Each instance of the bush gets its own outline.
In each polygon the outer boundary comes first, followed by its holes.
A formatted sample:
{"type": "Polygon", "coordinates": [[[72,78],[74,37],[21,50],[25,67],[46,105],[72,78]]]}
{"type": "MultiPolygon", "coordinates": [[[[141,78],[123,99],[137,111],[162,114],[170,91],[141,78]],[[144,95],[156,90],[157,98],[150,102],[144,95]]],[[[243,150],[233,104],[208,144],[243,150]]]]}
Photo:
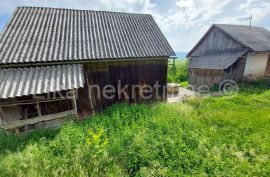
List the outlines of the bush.
{"type": "Polygon", "coordinates": [[[188,63],[187,59],[184,60],[176,59],[175,64],[175,73],[174,75],[174,70],[172,65],[172,61],[171,60],[168,67],[168,71],[167,80],[170,84],[171,82],[175,83],[186,82],[188,79],[188,63]]]}

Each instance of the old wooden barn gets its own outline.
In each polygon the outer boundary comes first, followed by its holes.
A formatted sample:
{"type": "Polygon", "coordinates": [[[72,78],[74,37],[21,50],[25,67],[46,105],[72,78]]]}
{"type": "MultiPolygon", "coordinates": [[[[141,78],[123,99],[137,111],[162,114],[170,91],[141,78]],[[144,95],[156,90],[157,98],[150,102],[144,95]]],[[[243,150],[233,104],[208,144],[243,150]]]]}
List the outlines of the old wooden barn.
{"type": "Polygon", "coordinates": [[[155,22],[151,15],[113,12],[32,7],[19,7],[15,11],[1,35],[0,40],[0,127],[11,130],[25,131],[44,126],[50,121],[50,125],[63,117],[74,115],[80,120],[115,103],[123,102],[130,103],[151,102],[165,99],[162,87],[153,87],[158,94],[146,99],[139,94],[146,84],[153,86],[157,83],[162,86],[166,86],[167,66],[169,57],[175,55],[171,47],[155,22]],[[98,90],[89,88],[98,85],[100,90],[109,85],[108,90],[119,85],[120,80],[125,92],[116,92],[116,96],[108,98],[100,95],[98,90]],[[135,93],[131,92],[131,85],[139,85],[135,89],[135,93]],[[119,94],[125,94],[122,98],[119,94]]]}
{"type": "Polygon", "coordinates": [[[212,86],[220,83],[225,80],[232,80],[238,82],[244,79],[252,80],[255,79],[259,79],[270,75],[270,32],[261,27],[253,27],[236,25],[214,24],[210,28],[206,33],[192,49],[187,56],[190,62],[189,67],[189,84],[196,86],[207,85],[212,86]]]}

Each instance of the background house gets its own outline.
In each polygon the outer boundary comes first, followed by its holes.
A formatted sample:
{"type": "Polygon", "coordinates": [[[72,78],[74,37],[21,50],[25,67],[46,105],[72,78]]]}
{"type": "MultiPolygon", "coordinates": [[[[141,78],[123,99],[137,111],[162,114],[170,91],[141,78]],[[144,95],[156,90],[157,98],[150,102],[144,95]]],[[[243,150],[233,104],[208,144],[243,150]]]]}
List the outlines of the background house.
{"type": "Polygon", "coordinates": [[[213,24],[206,33],[192,49],[187,56],[190,60],[189,69],[189,83],[193,85],[211,85],[218,84],[224,80],[231,79],[229,80],[240,81],[244,79],[257,79],[270,75],[270,32],[261,27],[254,27],[235,25],[213,24]]]}
{"type": "MultiPolygon", "coordinates": [[[[0,38],[0,124],[6,129],[16,129],[20,131],[26,131],[50,120],[54,120],[69,115],[75,115],[79,118],[83,118],[112,104],[120,102],[133,103],[155,101],[159,98],[155,95],[146,101],[140,97],[137,90],[135,96],[131,97],[130,86],[127,90],[128,98],[115,96],[112,100],[97,95],[97,91],[88,89],[93,85],[99,85],[102,90],[108,84],[117,87],[119,79],[122,85],[141,85],[148,84],[152,86],[158,82],[162,86],[166,85],[167,67],[169,56],[175,55],[171,47],[155,22],[151,15],[113,12],[48,8],[30,7],[19,7],[15,11],[5,28],[0,38]]],[[[161,88],[157,88],[159,95],[163,94],[161,88]]]]}

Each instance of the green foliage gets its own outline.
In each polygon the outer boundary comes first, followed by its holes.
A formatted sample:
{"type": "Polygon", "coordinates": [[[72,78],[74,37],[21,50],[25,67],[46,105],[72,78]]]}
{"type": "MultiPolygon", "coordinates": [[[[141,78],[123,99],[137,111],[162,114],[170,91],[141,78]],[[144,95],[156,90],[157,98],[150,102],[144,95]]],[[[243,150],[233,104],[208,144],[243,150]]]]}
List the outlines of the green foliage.
{"type": "Polygon", "coordinates": [[[175,62],[175,73],[174,75],[173,62],[171,61],[169,62],[167,78],[167,82],[172,83],[170,82],[177,83],[184,82],[188,80],[188,66],[187,68],[188,63],[187,59],[182,60],[178,59],[176,59],[175,62]]]}
{"type": "Polygon", "coordinates": [[[58,131],[59,130],[50,129],[35,131],[28,134],[24,136],[17,136],[13,134],[9,135],[7,135],[5,131],[1,129],[0,130],[0,154],[1,154],[7,151],[13,152],[22,150],[27,144],[31,142],[35,142],[39,140],[43,137],[46,137],[47,140],[53,139],[56,134],[58,131]]]}
{"type": "Polygon", "coordinates": [[[168,104],[162,103],[150,106],[144,105],[133,105],[129,106],[124,104],[116,105],[107,109],[103,114],[97,115],[81,123],[69,123],[63,126],[58,132],[48,133],[38,131],[26,137],[18,137],[11,135],[0,134],[1,142],[0,161],[0,176],[270,176],[270,166],[270,91],[265,89],[260,83],[252,86],[242,85],[242,92],[233,98],[229,97],[207,98],[199,100],[195,100],[182,104],[168,104]]]}
{"type": "Polygon", "coordinates": [[[180,85],[183,87],[188,87],[189,85],[188,81],[183,81],[185,82],[180,82],[180,85]]]}

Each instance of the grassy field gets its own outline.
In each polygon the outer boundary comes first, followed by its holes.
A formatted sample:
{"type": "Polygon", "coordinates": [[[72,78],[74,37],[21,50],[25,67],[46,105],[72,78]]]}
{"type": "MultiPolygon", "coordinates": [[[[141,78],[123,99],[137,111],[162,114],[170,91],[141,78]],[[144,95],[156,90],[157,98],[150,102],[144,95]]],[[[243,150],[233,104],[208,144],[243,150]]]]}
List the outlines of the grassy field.
{"type": "Polygon", "coordinates": [[[240,93],[234,97],[205,98],[200,100],[193,100],[183,104],[168,104],[162,103],[150,106],[144,105],[116,105],[106,110],[104,114],[98,115],[82,123],[71,123],[67,124],[57,131],[50,130],[34,132],[26,137],[7,136],[3,133],[0,134],[0,176],[118,176],[250,176],[269,176],[270,172],[270,95],[269,84],[258,83],[248,86],[243,86],[240,93]]]}
{"type": "Polygon", "coordinates": [[[172,60],[169,61],[168,70],[168,74],[167,76],[168,82],[181,83],[186,82],[188,79],[187,61],[187,59],[176,59],[175,62],[175,73],[174,75],[173,67],[172,63],[173,64],[172,60]]]}

